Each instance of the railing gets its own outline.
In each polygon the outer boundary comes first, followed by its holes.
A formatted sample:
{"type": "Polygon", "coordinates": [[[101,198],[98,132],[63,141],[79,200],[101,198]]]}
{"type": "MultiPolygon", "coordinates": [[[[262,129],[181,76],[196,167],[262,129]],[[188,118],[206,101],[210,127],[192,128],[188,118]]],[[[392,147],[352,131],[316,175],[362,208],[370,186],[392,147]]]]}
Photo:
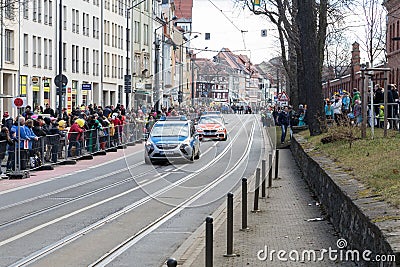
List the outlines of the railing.
{"type": "Polygon", "coordinates": [[[90,129],[85,131],[80,136],[78,133],[63,131],[59,134],[39,137],[37,141],[31,140],[31,144],[29,148],[22,146],[25,140],[21,139],[21,148],[18,149],[18,141],[15,141],[13,146],[7,144],[7,141],[0,141],[0,158],[2,162],[7,162],[6,167],[7,171],[24,170],[33,170],[72,160],[76,160],[82,157],[113,149],[117,149],[123,146],[142,142],[145,135],[144,128],[144,122],[139,121],[137,122],[121,125],[105,127],[101,129],[90,129]]]}

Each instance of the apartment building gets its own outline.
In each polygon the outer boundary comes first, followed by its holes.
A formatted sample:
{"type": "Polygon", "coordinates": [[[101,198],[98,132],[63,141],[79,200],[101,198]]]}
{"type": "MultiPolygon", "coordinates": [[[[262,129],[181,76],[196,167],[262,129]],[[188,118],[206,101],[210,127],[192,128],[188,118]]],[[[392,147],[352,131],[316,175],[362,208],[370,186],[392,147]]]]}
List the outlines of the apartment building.
{"type": "MultiPolygon", "coordinates": [[[[70,110],[74,107],[83,104],[95,103],[103,106],[107,105],[126,104],[134,106],[136,98],[133,92],[141,87],[141,83],[151,83],[150,70],[152,42],[151,36],[152,16],[152,0],[139,1],[93,0],[25,0],[18,3],[8,2],[3,10],[0,67],[0,93],[16,96],[25,96],[29,105],[34,106],[48,103],[53,107],[57,107],[59,99],[54,81],[55,76],[61,73],[66,76],[68,80],[62,100],[62,106],[70,110]],[[124,77],[127,73],[138,78],[132,82],[132,93],[124,93],[124,77]],[[127,102],[127,98],[133,101],[127,102]],[[62,53],[60,58],[60,49],[62,53]]],[[[16,113],[13,109],[10,99],[2,99],[0,105],[1,110],[16,113]]]]}

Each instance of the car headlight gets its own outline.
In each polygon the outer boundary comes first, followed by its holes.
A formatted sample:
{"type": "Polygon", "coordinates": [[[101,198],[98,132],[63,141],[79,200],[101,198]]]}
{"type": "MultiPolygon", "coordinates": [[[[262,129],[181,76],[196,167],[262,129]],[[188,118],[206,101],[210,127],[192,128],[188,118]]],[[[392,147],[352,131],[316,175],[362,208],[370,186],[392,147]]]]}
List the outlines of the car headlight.
{"type": "Polygon", "coordinates": [[[153,143],[152,143],[148,141],[145,143],[145,147],[148,153],[149,154],[150,154],[154,151],[154,147],[153,143]]]}
{"type": "Polygon", "coordinates": [[[221,127],[216,130],[218,131],[224,131],[226,129],[221,127]]]}
{"type": "Polygon", "coordinates": [[[197,132],[202,132],[205,131],[201,128],[197,128],[197,132]]]}

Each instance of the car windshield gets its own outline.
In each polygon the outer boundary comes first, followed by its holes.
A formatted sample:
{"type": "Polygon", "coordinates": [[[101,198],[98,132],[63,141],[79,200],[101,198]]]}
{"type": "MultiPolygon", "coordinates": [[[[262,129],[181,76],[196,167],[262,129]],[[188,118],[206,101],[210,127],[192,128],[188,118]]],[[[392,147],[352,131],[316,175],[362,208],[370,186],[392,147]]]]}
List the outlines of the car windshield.
{"type": "Polygon", "coordinates": [[[203,117],[199,120],[198,124],[222,124],[222,122],[220,118],[216,117],[203,117]]]}
{"type": "Polygon", "coordinates": [[[166,124],[155,124],[152,129],[151,134],[152,137],[158,137],[177,136],[188,136],[189,134],[189,130],[188,123],[180,124],[170,124],[164,123],[166,124]]]}

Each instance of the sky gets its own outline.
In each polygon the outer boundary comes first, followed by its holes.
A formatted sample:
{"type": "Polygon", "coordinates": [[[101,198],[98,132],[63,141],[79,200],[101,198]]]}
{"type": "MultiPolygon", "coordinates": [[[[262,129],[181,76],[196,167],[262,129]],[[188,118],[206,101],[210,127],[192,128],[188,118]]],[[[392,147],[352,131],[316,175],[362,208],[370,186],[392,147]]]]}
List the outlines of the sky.
{"type": "MultiPolygon", "coordinates": [[[[191,41],[191,47],[202,49],[207,47],[210,52],[204,51],[198,54],[197,57],[202,57],[211,58],[223,47],[228,48],[236,54],[245,54],[249,56],[253,64],[257,64],[280,55],[280,48],[277,33],[273,24],[268,21],[268,19],[263,16],[253,14],[246,8],[244,9],[236,5],[233,0],[193,0],[193,32],[199,35],[199,37],[191,41]],[[261,30],[267,30],[267,37],[261,37],[261,30]],[[205,33],[210,33],[210,40],[205,40],[205,33]]],[[[359,38],[364,38],[365,32],[363,18],[362,10],[355,9],[348,11],[350,15],[348,19],[350,43],[356,41],[363,45],[359,38]]],[[[362,58],[362,62],[367,61],[365,51],[361,51],[362,58]]],[[[194,50],[195,53],[201,50],[194,50]]]]}
{"type": "MultiPolygon", "coordinates": [[[[192,30],[194,34],[198,34],[198,38],[191,40],[191,47],[201,49],[208,47],[208,51],[203,51],[196,56],[201,57],[212,58],[217,52],[223,48],[228,48],[236,54],[244,54],[250,57],[251,61],[256,64],[270,59],[279,55],[280,51],[277,43],[276,32],[266,18],[252,14],[248,10],[235,5],[233,0],[194,0],[193,7],[192,30]],[[267,30],[267,37],[261,37],[261,30],[267,30]],[[205,40],[205,33],[210,33],[210,40],[205,40]]],[[[195,54],[201,50],[194,50],[195,54]]]]}

